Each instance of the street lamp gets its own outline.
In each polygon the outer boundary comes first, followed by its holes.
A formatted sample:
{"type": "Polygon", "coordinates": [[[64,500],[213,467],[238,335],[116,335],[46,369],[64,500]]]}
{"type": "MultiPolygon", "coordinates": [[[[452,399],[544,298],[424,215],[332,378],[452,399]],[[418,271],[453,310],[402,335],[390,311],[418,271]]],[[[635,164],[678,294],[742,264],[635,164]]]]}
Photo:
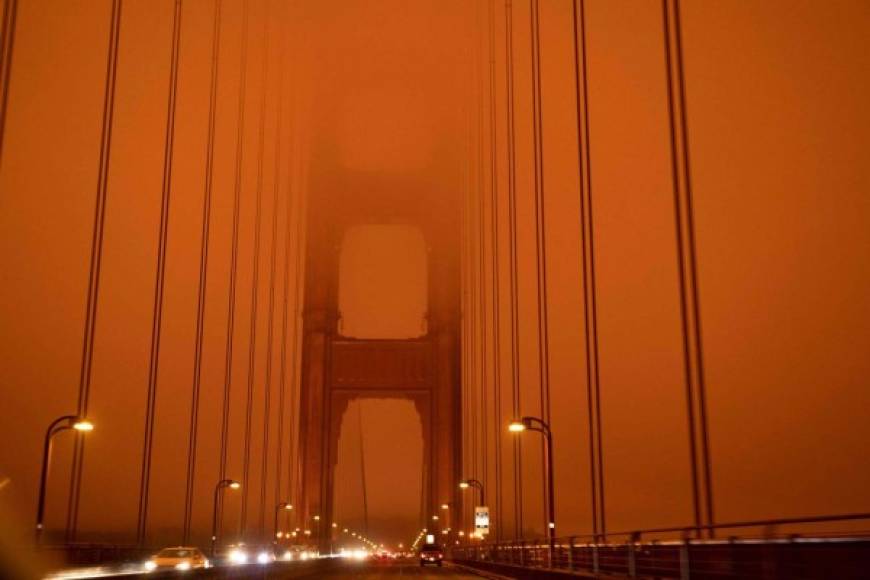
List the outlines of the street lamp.
{"type": "MultiPolygon", "coordinates": [[[[275,537],[280,539],[282,536],[278,530],[279,519],[279,515],[282,510],[287,511],[293,511],[293,506],[288,502],[281,502],[276,505],[274,523],[275,537]]],[[[277,545],[277,539],[273,542],[277,545]]]]}
{"type": "Polygon", "coordinates": [[[472,487],[478,490],[480,494],[480,505],[482,506],[486,505],[485,502],[484,485],[478,480],[473,478],[464,480],[459,483],[459,487],[464,490],[472,487]]]}
{"type": "MultiPolygon", "coordinates": [[[[459,484],[460,489],[465,490],[471,488],[476,488],[479,492],[479,506],[486,506],[485,499],[485,495],[483,483],[478,480],[473,478],[468,479],[462,480],[459,484]]],[[[464,520],[464,517],[460,519],[464,520]]]]}
{"type": "Polygon", "coordinates": [[[81,433],[93,431],[94,425],[85,418],[73,415],[65,415],[54,420],[49,426],[45,434],[38,499],[36,523],[36,544],[40,542],[44,524],[45,501],[47,482],[50,466],[52,439],[56,434],[62,431],[73,429],[81,433]]]}
{"type": "Polygon", "coordinates": [[[548,501],[548,512],[547,533],[549,538],[551,558],[555,543],[555,514],[553,450],[552,437],[552,432],[548,424],[539,418],[527,416],[511,422],[508,427],[508,431],[519,434],[526,430],[541,432],[544,435],[546,444],[546,469],[548,501]]]}
{"type": "Polygon", "coordinates": [[[213,519],[211,543],[211,554],[214,558],[216,544],[218,533],[218,501],[220,491],[225,488],[236,490],[241,487],[241,483],[237,481],[229,479],[222,479],[216,484],[214,492],[213,515],[213,519]]]}

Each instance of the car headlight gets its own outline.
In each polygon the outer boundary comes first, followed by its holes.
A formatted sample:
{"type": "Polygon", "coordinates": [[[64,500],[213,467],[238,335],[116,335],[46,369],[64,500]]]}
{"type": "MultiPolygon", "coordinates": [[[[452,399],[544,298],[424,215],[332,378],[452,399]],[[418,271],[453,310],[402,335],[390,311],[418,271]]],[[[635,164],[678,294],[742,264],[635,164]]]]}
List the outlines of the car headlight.
{"type": "Polygon", "coordinates": [[[263,564],[267,564],[270,560],[269,556],[267,552],[260,552],[257,557],[257,559],[258,563],[263,564]]]}
{"type": "Polygon", "coordinates": [[[248,560],[248,557],[246,553],[240,550],[235,549],[230,552],[228,556],[230,563],[235,565],[246,564],[248,560]]]}
{"type": "Polygon", "coordinates": [[[185,571],[190,570],[191,566],[190,562],[186,561],[179,563],[175,565],[175,570],[185,571]]]}
{"type": "Polygon", "coordinates": [[[144,563],[144,569],[149,572],[155,570],[157,566],[155,562],[151,560],[149,560],[144,563]]]}

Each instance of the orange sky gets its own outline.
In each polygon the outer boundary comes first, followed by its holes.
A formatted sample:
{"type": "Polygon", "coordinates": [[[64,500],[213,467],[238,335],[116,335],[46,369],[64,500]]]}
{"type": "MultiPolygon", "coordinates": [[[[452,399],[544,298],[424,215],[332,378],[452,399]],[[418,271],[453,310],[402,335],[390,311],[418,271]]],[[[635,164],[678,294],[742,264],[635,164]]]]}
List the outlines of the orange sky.
{"type": "MultiPolygon", "coordinates": [[[[865,1],[772,0],[762,3],[688,0],[682,1],[689,124],[717,518],[721,521],[866,511],[870,472],[865,459],[870,419],[870,226],[870,50],[870,7],[865,1]]],[[[235,363],[229,471],[240,470],[248,354],[261,97],[266,90],[262,236],[255,378],[256,401],[263,398],[273,188],[279,184],[278,240],[297,231],[298,205],[328,192],[336,201],[398,198],[456,216],[482,193],[487,228],[495,208],[500,222],[499,277],[485,269],[488,394],[493,392],[491,293],[494,280],[501,287],[502,400],[510,402],[504,3],[494,2],[498,208],[489,204],[487,12],[488,0],[250,0],[235,363]],[[262,80],[263,24],[269,5],[269,78],[262,80]],[[284,98],[285,132],[277,133],[278,98],[284,98]],[[283,42],[285,89],[279,92],[279,49],[283,42]]],[[[653,1],[587,0],[589,95],[608,528],[619,529],[688,524],[691,511],[660,3],[653,1]]],[[[75,410],[98,158],[110,2],[20,1],[0,182],[0,429],[0,501],[31,522],[43,430],[54,417],[75,410]]],[[[88,441],[80,520],[81,538],[129,541],[135,528],[163,157],[172,1],[124,0],[91,414],[98,427],[88,441]]],[[[589,532],[577,153],[570,0],[540,0],[552,423],[556,440],[559,533],[589,532]]],[[[150,524],[153,541],[177,541],[183,497],[195,326],[213,0],[184,2],[180,79],[150,524]]],[[[209,533],[222,389],[236,136],[242,0],[224,0],[218,90],[213,209],[194,540],[203,543],[209,533]]],[[[539,414],[528,1],[514,1],[521,413],[539,414]]],[[[408,540],[420,518],[416,475],[420,427],[400,402],[363,402],[364,426],[372,441],[391,441],[382,424],[396,413],[408,446],[371,445],[368,488],[373,531],[392,541],[408,540]],[[409,484],[396,486],[391,457],[409,484]]],[[[528,532],[543,531],[538,446],[525,445],[523,521],[528,532]]],[[[49,527],[63,525],[70,454],[69,437],[59,437],[49,497],[49,527]]],[[[493,444],[512,411],[489,416],[488,458],[467,444],[462,467],[495,491],[493,444]]],[[[287,292],[291,326],[301,298],[294,293],[295,255],[277,244],[279,306],[287,292]],[[290,289],[283,289],[283,264],[289,264],[290,289]]],[[[512,467],[505,453],[503,530],[513,535],[512,467]]],[[[352,435],[343,435],[338,472],[358,473],[352,435]]],[[[358,517],[357,490],[340,488],[339,514],[358,517]]],[[[393,293],[388,272],[355,291],[393,293]]],[[[293,401],[287,399],[284,458],[292,452],[293,401]]],[[[253,415],[255,458],[264,429],[261,403],[253,415]]],[[[289,368],[296,366],[296,339],[287,342],[289,368]]],[[[258,510],[259,479],[245,486],[258,510]]],[[[480,323],[463,338],[480,347],[480,323]]],[[[476,380],[463,387],[478,401],[482,383],[476,380]]],[[[362,329],[372,322],[369,310],[355,314],[362,329]]],[[[392,296],[414,314],[415,298],[392,296]]],[[[394,263],[406,275],[421,265],[394,263]]],[[[460,232],[444,231],[459,246],[460,232]]],[[[303,230],[331,225],[305,222],[303,230]]]]}

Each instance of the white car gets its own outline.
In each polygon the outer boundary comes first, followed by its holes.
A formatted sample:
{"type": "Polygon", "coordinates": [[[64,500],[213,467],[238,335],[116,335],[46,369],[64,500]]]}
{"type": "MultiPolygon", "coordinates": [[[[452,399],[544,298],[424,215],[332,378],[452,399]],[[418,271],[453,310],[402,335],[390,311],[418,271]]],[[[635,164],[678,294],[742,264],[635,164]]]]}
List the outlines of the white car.
{"type": "Polygon", "coordinates": [[[210,562],[202,552],[196,547],[188,547],[181,546],[165,548],[150,558],[145,562],[144,567],[147,572],[172,570],[183,571],[210,567],[210,562]]]}

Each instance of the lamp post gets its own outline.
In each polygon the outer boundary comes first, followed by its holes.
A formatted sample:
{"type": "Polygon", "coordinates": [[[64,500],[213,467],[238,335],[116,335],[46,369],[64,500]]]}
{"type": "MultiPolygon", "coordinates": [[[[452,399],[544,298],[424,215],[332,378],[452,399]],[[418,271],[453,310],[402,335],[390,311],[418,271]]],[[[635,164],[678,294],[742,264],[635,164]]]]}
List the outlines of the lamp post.
{"type": "Polygon", "coordinates": [[[215,554],[216,543],[219,531],[218,528],[218,501],[220,491],[225,488],[230,488],[235,490],[240,488],[242,484],[237,481],[229,479],[222,479],[216,484],[214,492],[213,515],[213,520],[211,542],[211,554],[213,558],[215,554]]]}
{"type": "MultiPolygon", "coordinates": [[[[473,478],[462,480],[459,484],[460,489],[465,490],[471,488],[476,488],[479,492],[479,496],[480,506],[485,506],[485,495],[483,483],[478,480],[473,478]]],[[[464,524],[464,513],[462,518],[460,524],[464,524]]],[[[476,522],[475,525],[476,528],[476,522]]]]}
{"type": "Polygon", "coordinates": [[[36,520],[36,543],[39,545],[44,526],[45,502],[51,455],[52,439],[56,434],[62,431],[73,429],[81,433],[91,432],[94,428],[93,424],[85,418],[73,415],[65,415],[54,420],[49,426],[45,434],[42,461],[40,481],[38,493],[38,500],[36,520]]]}
{"type": "Polygon", "coordinates": [[[480,505],[482,506],[486,505],[485,500],[484,485],[478,480],[473,478],[464,480],[459,483],[459,487],[464,490],[472,487],[478,490],[480,495],[480,505]]]}
{"type": "Polygon", "coordinates": [[[279,534],[278,526],[279,522],[279,515],[282,510],[289,511],[293,510],[293,506],[288,502],[281,502],[276,505],[274,521],[274,538],[273,542],[276,546],[278,544],[279,534]]]}
{"type": "Polygon", "coordinates": [[[526,430],[539,432],[543,434],[545,438],[546,448],[546,456],[545,460],[547,483],[548,507],[548,515],[547,530],[550,548],[551,561],[555,544],[555,513],[553,453],[552,436],[552,432],[548,424],[539,418],[533,417],[522,417],[521,419],[512,421],[508,426],[508,430],[512,433],[519,434],[526,430]]]}

